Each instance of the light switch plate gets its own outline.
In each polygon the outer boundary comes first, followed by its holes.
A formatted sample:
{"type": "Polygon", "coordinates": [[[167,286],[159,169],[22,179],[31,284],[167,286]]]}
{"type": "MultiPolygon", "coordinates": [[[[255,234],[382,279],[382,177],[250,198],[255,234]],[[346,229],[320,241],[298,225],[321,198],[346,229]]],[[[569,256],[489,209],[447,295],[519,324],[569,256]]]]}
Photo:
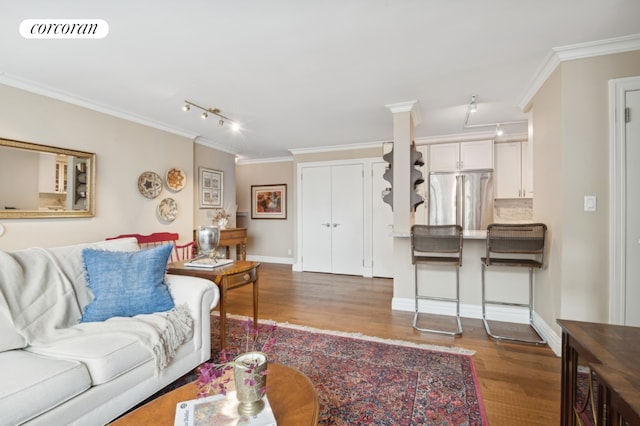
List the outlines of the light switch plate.
{"type": "Polygon", "coordinates": [[[592,195],[590,196],[584,196],[584,211],[587,212],[595,212],[597,209],[597,203],[596,196],[592,195]]]}

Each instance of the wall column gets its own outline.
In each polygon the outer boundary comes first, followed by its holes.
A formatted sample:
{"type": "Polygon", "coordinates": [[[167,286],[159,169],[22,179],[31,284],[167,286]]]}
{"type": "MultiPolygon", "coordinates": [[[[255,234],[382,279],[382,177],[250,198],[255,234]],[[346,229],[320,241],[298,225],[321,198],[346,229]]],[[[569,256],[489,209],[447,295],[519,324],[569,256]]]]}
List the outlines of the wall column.
{"type": "Polygon", "coordinates": [[[385,106],[393,112],[393,140],[394,144],[393,151],[393,164],[392,168],[393,174],[393,209],[394,279],[394,291],[393,298],[414,298],[413,275],[413,268],[411,262],[410,237],[410,229],[414,222],[414,213],[411,207],[411,193],[412,189],[410,179],[411,170],[410,157],[411,145],[414,138],[414,130],[419,121],[416,107],[417,101],[402,102],[385,106]]]}

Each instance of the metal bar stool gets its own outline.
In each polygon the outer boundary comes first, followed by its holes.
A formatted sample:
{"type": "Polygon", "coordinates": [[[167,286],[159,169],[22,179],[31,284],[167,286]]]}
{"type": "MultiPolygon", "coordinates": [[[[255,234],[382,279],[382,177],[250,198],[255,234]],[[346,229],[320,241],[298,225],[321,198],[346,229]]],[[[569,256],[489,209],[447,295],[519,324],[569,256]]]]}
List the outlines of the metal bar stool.
{"type": "Polygon", "coordinates": [[[462,230],[461,225],[413,225],[411,229],[411,244],[412,262],[414,266],[415,296],[415,311],[413,319],[413,328],[419,331],[431,332],[458,336],[462,334],[462,329],[460,317],[459,282],[459,269],[462,264],[462,249],[463,245],[462,230]],[[434,264],[454,266],[456,270],[456,293],[455,298],[420,295],[418,288],[418,264],[434,264]],[[434,300],[452,302],[456,302],[456,311],[457,331],[422,328],[418,327],[419,308],[418,306],[419,300],[434,300]]]}
{"type": "Polygon", "coordinates": [[[546,340],[542,336],[538,328],[534,325],[532,316],[533,310],[533,268],[542,268],[544,257],[545,240],[547,228],[544,223],[532,223],[530,224],[490,224],[487,229],[486,257],[482,257],[482,317],[487,334],[494,339],[511,341],[532,344],[547,344],[546,340]],[[527,304],[502,301],[486,300],[485,269],[492,266],[509,267],[523,267],[529,269],[529,298],[527,304]],[[497,335],[492,333],[486,317],[486,307],[488,305],[504,305],[520,307],[527,307],[529,312],[529,324],[540,339],[535,340],[497,335]],[[506,255],[516,255],[516,257],[497,257],[493,254],[506,255]],[[518,258],[523,255],[534,255],[534,258],[518,258]]]}

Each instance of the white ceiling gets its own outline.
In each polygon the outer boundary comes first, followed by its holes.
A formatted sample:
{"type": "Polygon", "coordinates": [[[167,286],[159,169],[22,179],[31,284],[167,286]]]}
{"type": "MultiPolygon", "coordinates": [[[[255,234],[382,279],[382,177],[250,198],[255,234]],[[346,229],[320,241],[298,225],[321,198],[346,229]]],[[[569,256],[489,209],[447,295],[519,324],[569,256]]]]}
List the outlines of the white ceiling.
{"type": "MultiPolygon", "coordinates": [[[[163,0],[116,0],[99,2],[83,0],[0,0],[0,82],[28,89],[194,137],[205,143],[250,159],[289,156],[289,150],[383,141],[392,139],[392,116],[386,104],[417,100],[421,120],[415,136],[421,138],[479,131],[462,127],[470,95],[478,95],[479,112],[470,119],[470,125],[527,119],[517,106],[553,48],[640,33],[640,0],[332,0],[320,1],[282,0],[187,0],[182,2],[163,0]],[[109,24],[108,37],[98,40],[36,40],[23,38],[18,30],[21,21],[31,18],[101,18],[109,24]],[[242,124],[243,130],[236,135],[213,120],[202,120],[194,110],[186,113],[181,110],[185,98],[206,107],[215,107],[242,124]]],[[[507,133],[526,133],[526,124],[506,126],[507,133]]]]}

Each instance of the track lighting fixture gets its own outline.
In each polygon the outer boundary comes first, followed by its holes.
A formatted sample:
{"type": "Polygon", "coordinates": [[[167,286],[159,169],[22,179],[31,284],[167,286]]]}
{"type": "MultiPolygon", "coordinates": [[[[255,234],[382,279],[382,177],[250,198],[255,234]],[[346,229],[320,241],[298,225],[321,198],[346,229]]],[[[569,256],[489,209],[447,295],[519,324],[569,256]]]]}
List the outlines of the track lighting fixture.
{"type": "Polygon", "coordinates": [[[473,113],[477,112],[476,96],[474,95],[473,94],[470,103],[468,107],[468,111],[471,113],[473,113]]]}
{"type": "Polygon", "coordinates": [[[183,109],[185,112],[190,110],[192,106],[199,109],[203,111],[201,115],[201,119],[207,119],[209,116],[209,114],[213,114],[219,118],[218,124],[223,127],[225,123],[231,126],[232,130],[236,131],[240,130],[240,125],[235,121],[229,118],[222,114],[220,109],[216,108],[206,108],[198,105],[190,101],[186,100],[185,99],[183,109]]]}
{"type": "Polygon", "coordinates": [[[475,113],[478,109],[477,104],[477,95],[472,95],[469,105],[468,105],[464,122],[464,128],[495,127],[497,136],[502,136],[504,133],[502,126],[505,125],[527,123],[527,120],[512,121],[496,123],[478,124],[474,124],[472,125],[468,124],[469,118],[471,113],[475,113]]]}

